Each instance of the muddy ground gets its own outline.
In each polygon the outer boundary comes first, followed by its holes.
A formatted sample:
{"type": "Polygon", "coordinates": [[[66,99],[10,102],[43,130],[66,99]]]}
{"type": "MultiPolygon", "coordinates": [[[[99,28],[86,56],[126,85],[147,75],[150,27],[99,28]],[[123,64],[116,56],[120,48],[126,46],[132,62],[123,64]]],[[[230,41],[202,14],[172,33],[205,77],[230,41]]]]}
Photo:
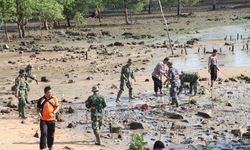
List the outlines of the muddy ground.
{"type": "Polygon", "coordinates": [[[17,117],[17,100],[12,94],[10,90],[19,69],[30,63],[34,65],[34,73],[40,81],[44,75],[50,82],[41,82],[37,85],[31,81],[30,100],[35,100],[42,96],[44,86],[51,85],[56,96],[60,99],[62,122],[58,122],[55,143],[55,149],[64,149],[68,147],[74,149],[105,149],[109,150],[128,149],[129,135],[134,132],[141,133],[148,143],[147,147],[151,149],[155,140],[162,140],[168,148],[181,149],[250,149],[248,126],[249,122],[250,74],[249,51],[247,47],[250,35],[249,16],[249,9],[239,9],[235,10],[214,11],[194,13],[190,16],[177,18],[170,14],[168,18],[172,42],[174,50],[174,55],[172,55],[168,45],[166,33],[160,14],[146,15],[143,19],[137,16],[135,25],[126,26],[122,24],[122,17],[112,17],[104,18],[102,27],[94,18],[86,20],[88,26],[84,28],[70,29],[62,29],[46,31],[28,31],[28,38],[21,40],[15,39],[17,33],[13,33],[10,43],[1,38],[0,71],[0,108],[1,112],[0,149],[21,149],[30,150],[37,149],[39,140],[33,136],[38,128],[38,122],[35,112],[35,105],[27,106],[28,119],[23,121],[17,117]],[[190,71],[199,73],[200,79],[199,94],[195,96],[183,93],[179,97],[180,107],[176,108],[169,105],[168,89],[166,88],[162,97],[154,97],[153,92],[153,83],[151,79],[151,73],[156,63],[162,60],[165,56],[170,56],[176,68],[180,71],[190,71]],[[90,118],[83,103],[91,93],[91,87],[100,83],[100,93],[105,96],[108,106],[105,112],[105,119],[102,134],[104,147],[93,146],[94,138],[91,128],[90,118]],[[127,90],[123,93],[121,106],[117,106],[114,101],[118,90],[121,66],[126,63],[128,58],[132,58],[137,82],[133,83],[135,100],[129,103],[127,90]],[[217,48],[220,68],[219,77],[214,90],[210,89],[208,83],[207,60],[212,50],[217,48]],[[138,130],[131,130],[124,122],[137,122],[142,123],[144,129],[138,130]],[[121,127],[121,139],[115,134],[109,133],[109,125],[110,121],[114,127],[121,127]],[[137,110],[136,105],[145,103],[149,105],[149,109],[145,111],[137,110]],[[203,117],[197,112],[207,113],[203,117]],[[67,128],[71,122],[73,128],[67,128]],[[69,111],[69,107],[73,108],[74,112],[69,111]],[[187,51],[185,55],[184,43],[187,51]],[[7,106],[10,101],[12,105],[7,106]]]}

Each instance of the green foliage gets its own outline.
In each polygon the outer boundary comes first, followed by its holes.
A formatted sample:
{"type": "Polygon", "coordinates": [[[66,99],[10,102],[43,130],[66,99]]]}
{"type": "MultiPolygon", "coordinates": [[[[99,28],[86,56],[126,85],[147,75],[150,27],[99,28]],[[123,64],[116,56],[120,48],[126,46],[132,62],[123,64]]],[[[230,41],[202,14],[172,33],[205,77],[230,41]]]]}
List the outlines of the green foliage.
{"type": "Polygon", "coordinates": [[[106,5],[108,1],[106,0],[89,0],[88,2],[88,6],[96,8],[102,8],[106,6],[104,5],[106,5]]]}
{"type": "MultiPolygon", "coordinates": [[[[16,8],[17,14],[16,12],[17,16],[21,17],[30,18],[31,18],[36,6],[36,1],[34,0],[18,0],[14,1],[16,2],[16,8]]],[[[21,19],[20,17],[19,19],[21,19]]]]}
{"type": "Polygon", "coordinates": [[[146,141],[145,143],[143,136],[136,133],[133,133],[131,136],[131,141],[129,143],[129,149],[132,150],[143,150],[145,145],[148,143],[146,141]]]}
{"type": "Polygon", "coordinates": [[[147,0],[110,0],[114,5],[117,8],[121,8],[128,7],[126,8],[133,10],[131,11],[137,12],[141,11],[143,8],[143,7],[147,5],[149,1],[147,0]]]}
{"type": "Polygon", "coordinates": [[[64,16],[67,17],[73,18],[74,14],[73,16],[73,10],[74,4],[76,0],[57,0],[58,3],[62,5],[64,9],[63,12],[64,16]]]}
{"type": "MultiPolygon", "coordinates": [[[[162,5],[167,6],[177,6],[178,4],[178,0],[160,0],[162,1],[162,5]]],[[[197,4],[200,0],[180,0],[182,6],[193,5],[197,4]]]]}
{"type": "Polygon", "coordinates": [[[193,5],[197,4],[200,0],[181,0],[182,4],[185,5],[193,5]]]}
{"type": "Polygon", "coordinates": [[[76,14],[80,15],[79,14],[79,13],[83,16],[85,16],[88,10],[88,5],[86,4],[88,4],[86,0],[57,0],[59,4],[61,4],[63,7],[64,8],[63,13],[66,18],[73,19],[76,14]]]}
{"type": "Polygon", "coordinates": [[[144,6],[148,3],[146,2],[148,1],[143,0],[139,1],[139,2],[132,5],[131,4],[131,9],[135,12],[139,12],[143,10],[144,6]]]}
{"type": "Polygon", "coordinates": [[[36,10],[39,15],[42,19],[47,19],[53,21],[54,21],[58,20],[63,19],[63,6],[60,4],[55,0],[37,0],[36,6],[36,10]]]}
{"type": "Polygon", "coordinates": [[[82,14],[78,12],[77,12],[73,19],[75,22],[77,26],[83,25],[85,23],[84,20],[84,16],[82,16],[82,14]]]}
{"type": "Polygon", "coordinates": [[[15,4],[15,0],[0,0],[0,16],[1,20],[6,21],[12,21],[16,18],[15,15],[16,11],[15,4]]]}

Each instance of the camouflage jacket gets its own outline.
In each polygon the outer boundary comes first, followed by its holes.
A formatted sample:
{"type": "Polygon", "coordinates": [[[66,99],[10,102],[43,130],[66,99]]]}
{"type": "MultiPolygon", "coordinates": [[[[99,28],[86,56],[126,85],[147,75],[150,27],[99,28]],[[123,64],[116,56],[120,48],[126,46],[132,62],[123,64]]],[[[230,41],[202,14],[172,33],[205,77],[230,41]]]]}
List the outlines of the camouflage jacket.
{"type": "Polygon", "coordinates": [[[93,115],[97,115],[95,116],[102,114],[103,112],[103,110],[106,106],[105,100],[103,96],[97,95],[90,95],[85,104],[86,107],[91,109],[91,114],[93,115]]]}
{"type": "Polygon", "coordinates": [[[199,77],[197,73],[197,72],[192,73],[194,72],[183,72],[180,74],[180,78],[181,82],[191,82],[192,83],[197,82],[197,81],[199,77]]]}
{"type": "Polygon", "coordinates": [[[25,72],[26,76],[25,74],[25,79],[27,80],[29,78],[33,80],[36,80],[35,76],[34,76],[30,70],[28,68],[24,68],[25,72]]]}
{"type": "Polygon", "coordinates": [[[129,80],[130,76],[133,80],[134,78],[133,71],[132,70],[128,65],[124,65],[122,68],[121,73],[121,80],[128,79],[129,80]]]}
{"type": "Polygon", "coordinates": [[[16,91],[22,90],[26,90],[26,83],[27,85],[25,77],[18,76],[15,80],[15,87],[16,91]]]}

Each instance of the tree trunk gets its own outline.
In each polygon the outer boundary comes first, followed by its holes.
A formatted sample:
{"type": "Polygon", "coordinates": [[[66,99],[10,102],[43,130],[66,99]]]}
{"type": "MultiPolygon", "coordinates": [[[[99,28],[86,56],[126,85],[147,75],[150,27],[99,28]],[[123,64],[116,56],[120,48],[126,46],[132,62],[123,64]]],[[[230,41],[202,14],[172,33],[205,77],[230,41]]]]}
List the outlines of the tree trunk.
{"type": "Polygon", "coordinates": [[[57,27],[60,28],[61,28],[61,26],[60,21],[57,21],[57,27]]]}
{"type": "Polygon", "coordinates": [[[125,12],[124,10],[125,16],[125,21],[128,26],[130,23],[128,15],[128,9],[126,5],[125,8],[125,12]]]}
{"type": "Polygon", "coordinates": [[[151,8],[152,0],[149,0],[148,10],[148,14],[149,14],[153,13],[151,12],[151,8]]]}
{"type": "Polygon", "coordinates": [[[20,28],[21,26],[21,30],[22,38],[26,37],[25,36],[25,25],[21,25],[20,28]]]}
{"type": "Polygon", "coordinates": [[[18,28],[19,38],[22,38],[21,29],[20,25],[21,24],[17,23],[18,28]]]}
{"type": "Polygon", "coordinates": [[[4,22],[5,32],[6,38],[9,42],[9,39],[7,27],[7,22],[5,20],[4,22]]]}
{"type": "Polygon", "coordinates": [[[44,26],[44,29],[46,30],[50,29],[48,27],[48,20],[46,19],[45,18],[43,22],[44,26]]]}
{"type": "Polygon", "coordinates": [[[215,10],[216,10],[216,0],[213,0],[212,9],[215,10]]]}
{"type": "Polygon", "coordinates": [[[181,0],[178,0],[177,7],[177,16],[180,16],[181,12],[181,0]]]}
{"type": "Polygon", "coordinates": [[[70,18],[68,17],[66,17],[67,22],[67,26],[70,27],[71,27],[70,18]]]}
{"type": "Polygon", "coordinates": [[[101,22],[101,12],[100,8],[97,8],[98,15],[99,21],[100,24],[101,22]]]}
{"type": "Polygon", "coordinates": [[[61,26],[60,25],[60,21],[54,21],[53,28],[60,28],[61,26]]]}

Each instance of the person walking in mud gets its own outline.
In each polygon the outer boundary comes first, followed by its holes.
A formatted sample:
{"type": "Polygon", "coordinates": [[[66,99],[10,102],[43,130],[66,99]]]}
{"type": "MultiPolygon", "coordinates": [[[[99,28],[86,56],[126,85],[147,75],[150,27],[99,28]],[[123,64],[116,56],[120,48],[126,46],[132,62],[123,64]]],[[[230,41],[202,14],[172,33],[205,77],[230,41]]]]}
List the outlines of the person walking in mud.
{"type": "Polygon", "coordinates": [[[48,145],[49,150],[53,150],[54,138],[55,127],[56,113],[58,112],[59,108],[59,103],[57,97],[53,96],[52,92],[52,88],[50,86],[46,86],[44,89],[44,96],[39,99],[37,103],[37,110],[40,120],[40,129],[41,133],[40,142],[40,148],[41,150],[45,150],[48,145]],[[47,142],[47,146],[46,144],[47,142]]]}
{"type": "Polygon", "coordinates": [[[217,71],[219,70],[217,66],[217,50],[214,49],[212,55],[209,57],[208,62],[208,71],[210,74],[210,78],[211,82],[210,86],[213,87],[214,85],[215,80],[216,82],[217,76],[217,71]]]}
{"type": "Polygon", "coordinates": [[[171,86],[170,89],[171,105],[176,105],[176,107],[178,107],[177,94],[178,83],[179,81],[178,82],[179,77],[178,72],[174,67],[173,69],[173,64],[172,62],[168,62],[167,64],[169,69],[168,70],[167,72],[168,78],[167,80],[169,80],[171,86]]]}
{"type": "Polygon", "coordinates": [[[87,100],[86,101],[85,106],[89,109],[90,109],[91,114],[92,128],[96,138],[96,145],[101,145],[100,132],[100,130],[102,125],[103,115],[103,111],[106,106],[105,100],[103,96],[99,95],[99,91],[97,87],[95,86],[93,86],[92,89],[93,95],[89,96],[87,100]]]}
{"type": "Polygon", "coordinates": [[[27,88],[25,100],[27,104],[29,104],[28,97],[28,92],[30,91],[30,87],[27,81],[29,77],[31,80],[35,80],[38,85],[38,80],[36,78],[32,73],[32,68],[34,67],[30,64],[29,64],[24,68],[25,72],[26,85],[26,89],[27,88]]]}
{"type": "Polygon", "coordinates": [[[132,90],[133,90],[131,83],[131,79],[130,79],[131,77],[134,81],[135,83],[136,81],[136,80],[133,73],[132,68],[131,70],[132,60],[130,59],[128,59],[127,64],[122,67],[120,81],[120,89],[117,95],[116,102],[119,102],[120,101],[120,97],[122,93],[124,91],[124,87],[125,83],[126,85],[129,90],[129,101],[135,98],[133,96],[132,94],[132,90]]]}
{"type": "Polygon", "coordinates": [[[166,73],[165,69],[165,65],[168,63],[169,59],[167,56],[165,59],[164,57],[164,60],[156,65],[152,74],[152,78],[154,82],[154,88],[155,96],[158,96],[158,90],[160,91],[160,95],[162,95],[163,94],[162,89],[162,76],[163,76],[167,77],[165,71],[166,73]]]}
{"type": "Polygon", "coordinates": [[[26,82],[25,75],[25,71],[24,69],[20,69],[19,74],[19,75],[15,80],[15,97],[19,98],[18,99],[18,109],[19,117],[23,118],[23,119],[27,118],[25,116],[25,111],[24,113],[25,107],[25,99],[27,92],[26,82]]]}

